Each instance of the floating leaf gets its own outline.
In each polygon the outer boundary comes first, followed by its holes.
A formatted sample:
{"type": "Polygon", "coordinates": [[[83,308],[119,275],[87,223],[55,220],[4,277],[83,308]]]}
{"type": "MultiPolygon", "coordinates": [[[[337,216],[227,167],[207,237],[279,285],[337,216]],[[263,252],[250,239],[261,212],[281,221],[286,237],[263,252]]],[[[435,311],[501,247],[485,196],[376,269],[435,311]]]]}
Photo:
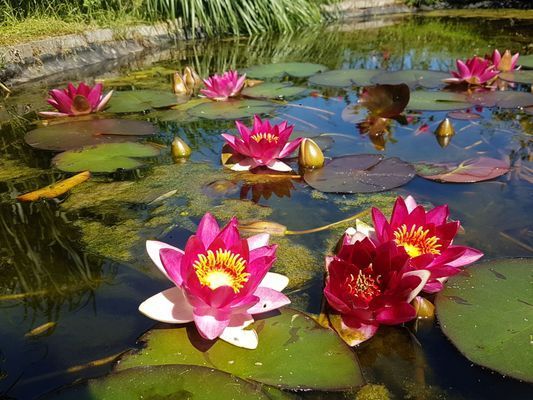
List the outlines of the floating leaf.
{"type": "Polygon", "coordinates": [[[141,112],[153,109],[154,108],[164,108],[189,101],[187,96],[178,96],[170,92],[151,90],[136,90],[134,91],[115,91],[108,104],[109,105],[105,112],[116,113],[130,113],[141,112]]]}
{"type": "Polygon", "coordinates": [[[443,332],[468,359],[475,363],[495,370],[504,375],[533,383],[532,323],[533,319],[533,259],[502,259],[483,263],[471,267],[448,281],[444,290],[439,293],[436,299],[437,315],[443,332]]]}
{"type": "Polygon", "coordinates": [[[371,78],[382,71],[377,70],[359,69],[348,69],[346,70],[334,70],[314,75],[309,78],[309,83],[314,85],[330,87],[347,88],[353,86],[367,86],[372,84],[371,78]]]}
{"type": "Polygon", "coordinates": [[[482,116],[478,114],[473,112],[457,111],[452,111],[447,114],[448,117],[453,119],[460,120],[473,120],[480,119],[482,116]]]}
{"type": "Polygon", "coordinates": [[[108,143],[92,146],[88,146],[75,150],[70,150],[57,155],[51,160],[54,166],[63,171],[69,172],[88,171],[102,173],[110,173],[120,169],[131,169],[138,168],[144,164],[140,161],[133,158],[140,157],[152,157],[157,156],[161,153],[159,149],[150,144],[131,143],[108,143]]]}
{"type": "Polygon", "coordinates": [[[518,70],[516,71],[512,71],[504,72],[500,73],[499,77],[506,81],[517,83],[528,84],[533,84],[533,71],[527,70],[518,70]]]}
{"type": "Polygon", "coordinates": [[[358,155],[350,155],[338,157],[329,162],[322,168],[317,170],[307,171],[304,176],[304,180],[313,188],[323,192],[342,193],[366,193],[384,191],[403,185],[411,180],[415,175],[414,168],[409,164],[397,158],[390,158],[384,159],[383,156],[374,154],[362,154],[358,155]]]}
{"type": "Polygon", "coordinates": [[[117,119],[95,119],[95,120],[67,122],[59,124],[55,124],[35,129],[27,133],[24,139],[27,144],[38,149],[56,151],[61,151],[79,148],[83,146],[100,144],[105,143],[117,143],[137,140],[144,136],[149,136],[156,133],[154,125],[145,121],[140,121],[117,119]]]}
{"type": "Polygon", "coordinates": [[[407,109],[415,111],[447,111],[465,109],[471,106],[465,95],[459,93],[436,91],[426,91],[416,90],[418,91],[411,91],[409,104],[407,105],[407,109]]]}
{"type": "Polygon", "coordinates": [[[449,78],[450,74],[438,71],[416,70],[401,70],[403,71],[387,72],[383,72],[375,76],[371,80],[373,84],[405,84],[412,88],[420,86],[421,87],[431,89],[445,86],[443,79],[449,78]]]}
{"type": "Polygon", "coordinates": [[[141,339],[147,346],[138,352],[126,356],[118,365],[119,370],[140,366],[167,364],[187,364],[213,367],[242,378],[254,380],[274,386],[294,390],[349,390],[362,384],[363,380],[355,355],[337,336],[333,331],[322,328],[308,316],[298,311],[286,308],[281,310],[279,315],[257,321],[252,325],[259,334],[259,347],[252,351],[232,346],[221,340],[206,343],[195,331],[180,327],[150,330],[141,339]]]}
{"type": "Polygon", "coordinates": [[[90,171],[84,171],[72,177],[56,182],[53,184],[35,191],[18,196],[16,200],[23,201],[36,201],[44,198],[48,199],[55,198],[65,193],[71,189],[75,186],[80,184],[88,180],[91,176],[90,171]]]}
{"type": "Polygon", "coordinates": [[[519,64],[524,68],[529,69],[533,69],[533,54],[525,56],[520,56],[518,63],[519,64]]]}
{"type": "Polygon", "coordinates": [[[417,163],[416,168],[417,174],[422,177],[427,179],[445,182],[462,183],[471,183],[489,180],[505,174],[509,171],[510,167],[508,162],[492,158],[484,157],[466,160],[460,164],[444,164],[422,163],[417,163]]]}
{"type": "Polygon", "coordinates": [[[230,119],[228,120],[250,117],[256,114],[265,114],[274,110],[276,106],[274,103],[265,101],[245,99],[246,100],[212,101],[200,104],[187,110],[189,114],[195,117],[200,117],[208,119],[230,119]]]}
{"type": "Polygon", "coordinates": [[[503,108],[518,108],[525,107],[533,105],[533,94],[524,92],[504,92],[506,96],[503,96],[497,101],[496,106],[503,108]]]}
{"type": "Polygon", "coordinates": [[[410,96],[410,92],[409,87],[405,84],[392,85],[384,84],[385,85],[380,85],[365,87],[359,98],[359,103],[367,108],[373,115],[386,118],[391,118],[401,114],[409,102],[410,96]]]}
{"type": "MultiPolygon", "coordinates": [[[[213,400],[256,399],[267,400],[272,399],[262,389],[260,385],[248,382],[221,371],[206,367],[182,365],[160,365],[156,366],[140,367],[110,374],[102,378],[93,380],[66,388],[46,397],[46,399],[65,400],[96,400],[103,399],[112,400],[135,399],[198,399],[213,400]]],[[[277,391],[278,399],[291,399],[290,395],[277,391]]]]}
{"type": "Polygon", "coordinates": [[[289,83],[264,83],[254,86],[245,88],[242,92],[243,96],[262,99],[283,99],[303,95],[308,89],[304,87],[297,86],[293,86],[289,83]]]}
{"type": "Polygon", "coordinates": [[[308,77],[321,71],[325,71],[328,69],[324,65],[311,63],[291,62],[293,63],[278,63],[254,66],[247,68],[241,71],[246,73],[249,78],[264,79],[280,78],[287,75],[300,78],[308,77]]]}

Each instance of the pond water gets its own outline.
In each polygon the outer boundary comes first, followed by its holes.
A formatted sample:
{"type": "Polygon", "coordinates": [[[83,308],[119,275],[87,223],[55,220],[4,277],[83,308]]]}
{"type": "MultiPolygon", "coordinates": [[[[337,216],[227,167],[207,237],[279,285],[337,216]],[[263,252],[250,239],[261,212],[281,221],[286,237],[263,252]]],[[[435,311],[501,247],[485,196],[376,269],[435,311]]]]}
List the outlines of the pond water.
{"type": "MultiPolygon", "coordinates": [[[[150,160],[140,169],[96,176],[57,201],[19,203],[15,196],[39,188],[65,176],[49,166],[53,153],[32,149],[24,143],[23,135],[34,127],[35,111],[46,109],[46,91],[70,81],[102,79],[108,89],[171,89],[168,72],[192,65],[202,77],[231,68],[243,69],[252,65],[294,61],[320,63],[331,69],[363,68],[393,70],[416,69],[446,71],[454,68],[455,59],[490,53],[495,47],[533,54],[533,19],[481,19],[407,17],[347,23],[322,30],[306,30],[290,35],[183,43],[160,52],[95,67],[19,87],[0,107],[3,124],[0,133],[0,324],[0,398],[34,398],[79,379],[104,375],[112,368],[110,362],[90,367],[85,364],[137,347],[136,339],[155,324],[136,310],[140,302],[169,286],[145,254],[144,241],[155,238],[182,247],[204,213],[210,211],[222,222],[235,215],[244,220],[259,219],[280,222],[292,230],[305,230],[340,220],[376,205],[388,214],[397,195],[412,194],[422,204],[449,204],[452,218],[461,220],[464,230],[457,242],[483,250],[486,259],[531,256],[533,248],[531,210],[533,206],[531,140],[533,116],[518,109],[468,107],[481,118],[470,120],[451,119],[456,133],[445,147],[432,133],[449,111],[409,112],[406,125],[393,120],[386,134],[375,136],[363,133],[361,126],[367,112],[354,109],[359,90],[315,87],[306,94],[277,107],[267,115],[275,122],[286,120],[310,137],[329,132],[327,156],[363,153],[378,153],[412,162],[459,162],[480,156],[511,160],[513,170],[499,179],[472,184],[444,184],[417,177],[404,186],[384,193],[347,195],[319,193],[300,179],[244,180],[220,167],[221,132],[235,132],[233,121],[185,118],[182,114],[159,111],[122,115],[122,119],[151,120],[159,132],[148,140],[165,146],[162,156],[150,160]],[[176,134],[190,144],[193,154],[187,163],[174,163],[168,149],[176,134]],[[44,332],[30,333],[36,327],[49,323],[44,332]]],[[[472,364],[445,338],[436,321],[422,321],[402,327],[382,327],[377,336],[355,349],[368,382],[384,384],[396,398],[429,399],[524,399],[533,397],[533,387],[472,364]]],[[[320,310],[324,254],[330,252],[346,225],[323,232],[272,238],[281,248],[275,269],[292,279],[287,291],[295,308],[317,314],[320,310]]],[[[306,398],[343,398],[344,394],[306,393],[306,398]]],[[[283,78],[306,87],[307,78],[283,78]]],[[[513,90],[527,92],[531,87],[518,84],[513,90]]]]}

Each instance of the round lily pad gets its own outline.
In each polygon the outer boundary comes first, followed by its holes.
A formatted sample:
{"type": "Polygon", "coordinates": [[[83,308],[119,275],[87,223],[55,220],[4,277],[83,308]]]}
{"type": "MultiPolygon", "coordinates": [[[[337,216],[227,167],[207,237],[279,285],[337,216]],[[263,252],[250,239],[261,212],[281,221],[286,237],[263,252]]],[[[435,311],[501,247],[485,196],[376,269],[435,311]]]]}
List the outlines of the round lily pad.
{"type": "Polygon", "coordinates": [[[405,184],[411,180],[415,175],[414,167],[410,164],[394,157],[385,159],[382,155],[372,154],[359,154],[338,157],[329,162],[322,168],[315,170],[307,171],[304,176],[305,182],[315,189],[323,192],[338,193],[367,193],[385,191],[405,184]]]}
{"type": "Polygon", "coordinates": [[[471,106],[465,95],[459,93],[436,91],[426,91],[418,90],[410,92],[410,100],[406,108],[409,110],[418,111],[450,111],[454,110],[465,109],[471,106]]]}
{"type": "MultiPolygon", "coordinates": [[[[252,399],[269,400],[270,398],[262,389],[260,385],[248,382],[221,371],[206,367],[179,365],[158,365],[160,366],[139,367],[111,374],[99,379],[94,379],[84,383],[72,386],[45,397],[50,400],[92,400],[103,399],[112,400],[135,399],[194,399],[217,400],[252,399]]],[[[279,399],[290,399],[290,396],[278,391],[277,393],[279,399]]]]}
{"type": "Polygon", "coordinates": [[[289,83],[267,83],[269,82],[246,88],[242,92],[243,96],[262,99],[282,99],[299,96],[305,94],[308,88],[297,86],[293,86],[289,83]]]}
{"type": "Polygon", "coordinates": [[[383,72],[375,76],[370,81],[375,84],[390,84],[394,85],[403,83],[408,85],[410,88],[421,87],[431,89],[445,86],[443,79],[449,78],[450,74],[438,71],[418,70],[401,70],[403,71],[383,72]]]}
{"type": "Polygon", "coordinates": [[[66,151],[55,156],[52,160],[52,164],[59,169],[66,172],[70,172],[89,171],[97,173],[110,173],[114,172],[118,169],[136,169],[144,164],[135,158],[159,156],[160,152],[158,148],[148,144],[134,143],[130,142],[128,143],[106,143],[93,146],[87,146],[79,149],[66,151]]]}
{"type": "Polygon", "coordinates": [[[327,67],[321,64],[309,63],[291,62],[289,63],[278,63],[253,66],[242,70],[242,72],[246,73],[249,78],[262,79],[280,78],[286,75],[301,78],[308,77],[322,71],[326,71],[327,67]]]}
{"type": "Polygon", "coordinates": [[[511,82],[526,84],[533,84],[533,71],[529,70],[520,70],[514,71],[504,72],[500,73],[499,77],[504,80],[511,82]]]}
{"type": "Polygon", "coordinates": [[[265,114],[274,110],[276,106],[274,103],[265,101],[246,99],[241,100],[213,101],[203,103],[191,108],[187,111],[191,116],[215,120],[222,119],[230,120],[251,117],[256,114],[265,114]]]}
{"type": "Polygon", "coordinates": [[[67,122],[47,126],[35,129],[27,133],[24,139],[27,144],[38,149],[54,151],[61,151],[73,149],[88,145],[93,145],[105,143],[112,143],[132,141],[147,136],[155,134],[156,130],[154,125],[145,121],[140,121],[117,119],[94,119],[94,120],[67,122]]]}
{"type": "Polygon", "coordinates": [[[130,113],[141,112],[157,108],[165,108],[182,103],[187,102],[189,98],[184,96],[178,96],[171,92],[152,90],[137,90],[133,91],[117,91],[113,93],[106,111],[112,113],[130,113]]]}
{"type": "Polygon", "coordinates": [[[490,180],[505,174],[509,171],[510,167],[508,161],[485,157],[479,157],[479,158],[467,160],[458,165],[457,164],[417,163],[415,167],[418,175],[427,179],[445,182],[462,183],[471,183],[490,180]]]}
{"type": "Polygon", "coordinates": [[[522,68],[529,69],[533,69],[533,54],[525,56],[520,56],[518,62],[518,64],[522,66],[522,68]]]}
{"type": "Polygon", "coordinates": [[[367,86],[372,84],[371,79],[382,71],[378,70],[362,69],[347,69],[345,70],[332,70],[314,75],[309,78],[309,83],[315,85],[328,87],[347,88],[353,86],[367,86]]]}
{"type": "Polygon", "coordinates": [[[283,308],[278,315],[259,320],[251,326],[257,331],[259,338],[259,346],[253,351],[233,346],[220,340],[207,344],[192,326],[188,329],[184,327],[153,329],[139,339],[147,345],[138,352],[134,352],[125,356],[117,366],[119,370],[141,366],[169,364],[187,364],[213,367],[244,379],[257,381],[281,388],[296,390],[349,390],[362,384],[363,380],[355,354],[333,331],[320,327],[312,318],[296,310],[283,308]]]}
{"type": "Polygon", "coordinates": [[[533,259],[529,259],[501,259],[474,265],[448,281],[444,290],[439,293],[436,299],[437,315],[443,332],[468,359],[475,363],[497,371],[504,375],[533,383],[533,353],[532,347],[533,321],[533,259]]]}

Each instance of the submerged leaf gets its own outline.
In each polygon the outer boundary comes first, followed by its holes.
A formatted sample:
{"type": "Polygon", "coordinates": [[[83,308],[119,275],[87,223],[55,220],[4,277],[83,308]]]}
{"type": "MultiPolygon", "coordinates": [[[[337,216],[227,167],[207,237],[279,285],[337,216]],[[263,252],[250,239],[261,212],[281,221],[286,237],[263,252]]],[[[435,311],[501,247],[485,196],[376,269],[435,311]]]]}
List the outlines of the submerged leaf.
{"type": "Polygon", "coordinates": [[[65,193],[71,189],[75,186],[80,184],[86,181],[91,177],[91,173],[88,171],[84,171],[72,177],[56,182],[53,184],[37,190],[18,196],[16,200],[23,201],[36,201],[44,198],[48,199],[55,198],[65,193]]]}
{"type": "Polygon", "coordinates": [[[445,182],[462,183],[473,183],[493,179],[507,173],[510,168],[509,163],[506,161],[485,157],[467,160],[459,164],[417,163],[416,168],[417,174],[422,177],[427,179],[445,182]]]}
{"type": "Polygon", "coordinates": [[[409,102],[410,96],[410,92],[409,87],[405,84],[392,85],[384,84],[385,85],[380,85],[365,87],[359,98],[359,103],[364,106],[375,116],[391,118],[401,114],[409,102]]]}
{"type": "Polygon", "coordinates": [[[293,62],[291,63],[278,63],[252,66],[241,71],[246,73],[249,78],[264,79],[280,78],[287,75],[301,78],[310,76],[318,72],[328,70],[325,66],[320,64],[308,63],[293,62]]]}

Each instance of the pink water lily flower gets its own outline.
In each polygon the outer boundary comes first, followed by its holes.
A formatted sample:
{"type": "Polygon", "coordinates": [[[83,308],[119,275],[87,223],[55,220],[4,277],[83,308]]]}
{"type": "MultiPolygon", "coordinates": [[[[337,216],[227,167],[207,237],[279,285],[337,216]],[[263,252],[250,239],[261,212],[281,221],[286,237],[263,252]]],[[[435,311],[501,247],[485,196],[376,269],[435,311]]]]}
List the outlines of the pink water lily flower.
{"type": "Polygon", "coordinates": [[[413,197],[409,196],[405,200],[401,197],[397,198],[389,222],[380,210],[376,208],[372,208],[372,215],[375,232],[371,236],[376,243],[382,243],[392,241],[399,247],[403,247],[410,257],[409,266],[415,270],[426,270],[432,273],[423,290],[429,293],[434,293],[442,290],[444,281],[449,277],[461,272],[461,268],[470,264],[482,257],[483,253],[476,249],[464,246],[453,245],[453,241],[460,227],[460,222],[448,220],[449,214],[448,205],[438,206],[427,212],[423,206],[417,204],[413,197]]]}
{"type": "Polygon", "coordinates": [[[239,77],[237,71],[231,71],[231,70],[221,75],[216,74],[204,80],[204,82],[206,89],[199,90],[202,94],[211,99],[217,101],[226,101],[228,98],[238,96],[243,88],[246,77],[246,73],[239,77]]]}
{"type": "Polygon", "coordinates": [[[104,96],[102,93],[103,89],[103,85],[99,83],[92,87],[82,82],[77,88],[71,82],[66,89],[54,89],[49,92],[50,98],[46,101],[59,111],[57,112],[40,112],[39,115],[46,117],[59,117],[83,115],[103,110],[111,97],[113,91],[111,91],[104,96]]]}
{"type": "Polygon", "coordinates": [[[425,270],[410,270],[408,263],[409,257],[403,248],[396,246],[392,241],[377,246],[368,238],[357,238],[345,234],[341,248],[335,256],[326,258],[327,275],[324,295],[329,305],[341,318],[341,327],[334,327],[344,333],[340,336],[351,346],[357,345],[373,336],[381,324],[394,325],[406,322],[416,317],[416,310],[410,303],[422,289],[428,280],[430,273],[425,270]]]}
{"type": "Polygon", "coordinates": [[[495,68],[491,61],[476,56],[463,62],[462,60],[456,60],[457,71],[452,71],[453,78],[444,79],[444,82],[454,84],[465,82],[472,85],[482,85],[490,82],[500,73],[495,68]]]}
{"type": "Polygon", "coordinates": [[[266,312],[289,304],[290,300],[281,293],[288,283],[288,278],[279,274],[268,272],[275,260],[276,245],[268,245],[269,234],[259,234],[246,239],[240,237],[237,218],[233,218],[226,226],[221,229],[212,215],[208,213],[202,219],[196,233],[188,239],[184,251],[167,244],[156,241],[147,241],[147,251],[153,261],[163,274],[174,283],[175,287],[166,290],[144,301],[139,308],[142,313],[155,320],[168,323],[187,323],[193,321],[202,337],[211,341],[217,337],[237,346],[252,349],[258,346],[258,336],[254,330],[244,329],[254,321],[252,315],[266,312]]]}
{"type": "Polygon", "coordinates": [[[514,70],[519,69],[517,66],[517,62],[519,57],[519,52],[512,55],[510,51],[506,50],[502,56],[499,51],[495,49],[492,55],[491,60],[494,66],[497,70],[502,72],[506,72],[514,70]]]}
{"type": "Polygon", "coordinates": [[[230,147],[238,154],[244,157],[242,160],[234,165],[232,169],[238,171],[243,171],[252,169],[260,166],[264,166],[270,169],[283,172],[288,172],[292,170],[290,166],[279,160],[291,155],[299,146],[303,138],[297,138],[289,143],[289,138],[293,130],[293,126],[289,126],[286,120],[281,123],[273,126],[266,120],[261,120],[259,116],[255,115],[253,126],[251,130],[239,121],[236,121],[236,125],[241,137],[239,137],[228,134],[222,134],[222,136],[230,147]]]}

